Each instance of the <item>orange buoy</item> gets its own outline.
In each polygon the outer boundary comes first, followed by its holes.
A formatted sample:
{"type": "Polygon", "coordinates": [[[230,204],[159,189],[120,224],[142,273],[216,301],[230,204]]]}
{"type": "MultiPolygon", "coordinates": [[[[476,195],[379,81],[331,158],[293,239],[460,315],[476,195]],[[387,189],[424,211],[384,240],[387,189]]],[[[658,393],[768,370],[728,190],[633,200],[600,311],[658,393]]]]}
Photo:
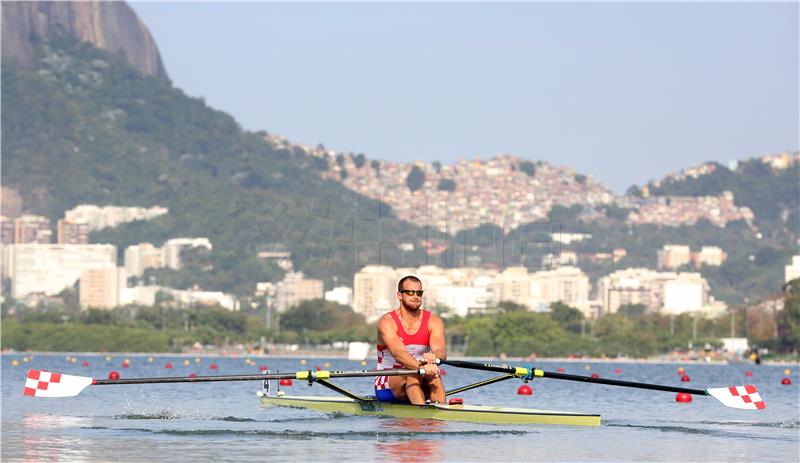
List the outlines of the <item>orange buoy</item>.
{"type": "Polygon", "coordinates": [[[781,382],[782,385],[791,385],[792,383],[790,379],[791,378],[786,377],[782,379],[781,382]]]}
{"type": "Polygon", "coordinates": [[[746,371],[748,372],[745,372],[745,376],[748,377],[752,377],[753,375],[754,374],[750,371],[746,371]]]}
{"type": "Polygon", "coordinates": [[[685,373],[685,369],[683,367],[679,367],[677,371],[679,373],[677,374],[683,375],[685,373]]]}
{"type": "Polygon", "coordinates": [[[591,376],[591,378],[596,379],[600,377],[598,373],[592,373],[591,376]]]}
{"type": "Polygon", "coordinates": [[[526,384],[523,384],[518,388],[517,393],[519,395],[532,395],[532,388],[526,384]]]}
{"type": "Polygon", "coordinates": [[[681,378],[681,381],[684,382],[688,382],[690,381],[690,377],[689,376],[684,374],[681,378]]]}
{"type": "Polygon", "coordinates": [[[111,371],[108,376],[108,379],[112,380],[116,380],[120,378],[120,374],[116,371],[111,371]]]}
{"type": "Polygon", "coordinates": [[[212,363],[210,366],[210,369],[215,370],[219,369],[218,368],[217,364],[216,363],[212,363]]]}
{"type": "Polygon", "coordinates": [[[173,367],[173,366],[170,362],[166,362],[165,367],[165,369],[172,369],[173,367]]]}
{"type": "Polygon", "coordinates": [[[688,403],[693,401],[691,394],[685,393],[678,393],[676,396],[675,401],[681,403],[688,403]]]}
{"type": "Polygon", "coordinates": [[[122,368],[129,368],[130,363],[128,362],[123,362],[122,364],[122,368]]]}
{"type": "Polygon", "coordinates": [[[279,380],[279,385],[282,386],[292,386],[292,380],[287,378],[286,378],[279,380]]]}

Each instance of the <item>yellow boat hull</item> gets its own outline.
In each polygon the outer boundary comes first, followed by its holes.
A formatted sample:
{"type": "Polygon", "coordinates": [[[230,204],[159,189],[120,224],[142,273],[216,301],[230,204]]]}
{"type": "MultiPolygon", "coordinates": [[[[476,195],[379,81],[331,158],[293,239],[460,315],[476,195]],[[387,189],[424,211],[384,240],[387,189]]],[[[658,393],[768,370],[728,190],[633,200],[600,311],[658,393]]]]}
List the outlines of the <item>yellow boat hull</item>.
{"type": "Polygon", "coordinates": [[[311,409],[326,413],[344,413],[369,416],[374,415],[388,416],[400,418],[433,419],[438,420],[504,424],[533,424],[587,426],[601,426],[601,415],[546,410],[474,405],[446,405],[442,404],[420,405],[385,403],[374,401],[358,401],[344,397],[310,396],[269,396],[261,394],[261,402],[263,406],[278,406],[311,409]]]}

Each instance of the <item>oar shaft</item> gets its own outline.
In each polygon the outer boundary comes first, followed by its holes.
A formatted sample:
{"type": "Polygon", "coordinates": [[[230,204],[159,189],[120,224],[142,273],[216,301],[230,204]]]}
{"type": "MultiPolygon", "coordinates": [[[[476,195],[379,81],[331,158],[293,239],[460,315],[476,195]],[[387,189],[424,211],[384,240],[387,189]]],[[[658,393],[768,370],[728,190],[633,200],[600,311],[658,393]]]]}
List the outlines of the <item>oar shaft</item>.
{"type": "Polygon", "coordinates": [[[634,382],[601,378],[596,378],[574,375],[558,373],[544,371],[542,376],[546,378],[550,378],[599,384],[636,388],[670,392],[685,393],[700,395],[706,395],[706,391],[698,389],[685,388],[654,384],[634,382]]]}
{"type": "MultiPolygon", "coordinates": [[[[700,395],[707,395],[705,390],[685,388],[645,383],[634,382],[574,375],[543,371],[536,369],[532,375],[533,376],[574,381],[618,386],[671,392],[686,393],[700,395]]],[[[517,376],[526,376],[531,370],[527,368],[513,367],[464,361],[450,360],[442,361],[442,363],[457,367],[513,374],[517,376]]]]}
{"type": "Polygon", "coordinates": [[[419,370],[394,369],[390,370],[335,371],[317,371],[313,370],[287,373],[237,375],[223,375],[188,377],[163,377],[116,379],[97,379],[92,381],[94,385],[153,384],[158,383],[185,383],[206,382],[272,380],[289,379],[310,380],[333,378],[356,377],[394,376],[420,374],[425,372],[419,370]]]}

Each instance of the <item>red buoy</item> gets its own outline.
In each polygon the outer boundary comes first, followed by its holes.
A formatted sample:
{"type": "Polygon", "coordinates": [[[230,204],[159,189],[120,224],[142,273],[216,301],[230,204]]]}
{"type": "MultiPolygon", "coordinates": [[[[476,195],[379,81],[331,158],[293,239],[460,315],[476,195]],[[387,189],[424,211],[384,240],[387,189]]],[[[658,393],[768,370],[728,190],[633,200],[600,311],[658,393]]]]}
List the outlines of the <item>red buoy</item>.
{"type": "Polygon", "coordinates": [[[564,371],[565,371],[563,367],[558,367],[557,370],[558,373],[564,373],[564,371]]]}
{"type": "Polygon", "coordinates": [[[791,385],[792,383],[790,379],[791,378],[786,377],[782,379],[781,382],[782,385],[791,385]]]}
{"type": "Polygon", "coordinates": [[[83,361],[82,364],[84,367],[89,367],[89,365],[90,365],[88,361],[83,361]]]}
{"type": "Polygon", "coordinates": [[[685,369],[683,367],[679,367],[677,371],[679,375],[683,375],[685,373],[685,369]]]}
{"type": "Polygon", "coordinates": [[[600,377],[598,373],[592,373],[591,376],[591,378],[596,379],[600,377]]]}
{"type": "Polygon", "coordinates": [[[122,366],[122,368],[129,368],[130,362],[126,360],[127,361],[123,361],[122,366]]]}
{"type": "Polygon", "coordinates": [[[292,380],[287,378],[279,380],[279,385],[281,386],[292,386],[292,380]]]}
{"type": "Polygon", "coordinates": [[[218,368],[217,364],[216,363],[212,363],[210,366],[210,369],[215,370],[219,369],[218,368]]]}
{"type": "Polygon", "coordinates": [[[441,368],[439,368],[439,375],[442,376],[446,375],[446,373],[445,369],[441,368]]]}
{"type": "Polygon", "coordinates": [[[195,373],[192,373],[188,375],[190,376],[188,377],[192,378],[196,378],[199,376],[195,373]]]}
{"type": "Polygon", "coordinates": [[[517,393],[519,395],[532,395],[532,388],[526,384],[523,384],[518,388],[517,393]]]}
{"type": "Polygon", "coordinates": [[[319,366],[315,366],[315,370],[317,371],[321,371],[321,367],[319,366]]]}
{"type": "Polygon", "coordinates": [[[120,374],[116,371],[111,371],[108,376],[108,379],[112,380],[116,380],[120,378],[120,374]]]}
{"type": "Polygon", "coordinates": [[[622,373],[622,372],[621,368],[615,368],[614,373],[618,375],[622,373]]]}
{"type": "Polygon", "coordinates": [[[268,371],[268,367],[265,365],[261,365],[260,367],[260,371],[264,372],[268,371]]]}
{"type": "Polygon", "coordinates": [[[677,393],[675,401],[681,403],[688,403],[693,401],[691,394],[687,393],[677,393]]]}
{"type": "Polygon", "coordinates": [[[684,374],[681,378],[681,381],[684,382],[688,382],[690,381],[690,377],[689,376],[684,374]]]}
{"type": "Polygon", "coordinates": [[[748,372],[745,372],[745,376],[748,377],[752,377],[753,375],[754,374],[750,371],[746,371],[748,372]]]}
{"type": "Polygon", "coordinates": [[[166,362],[165,367],[167,369],[172,369],[173,367],[171,363],[170,362],[166,362]]]}
{"type": "Polygon", "coordinates": [[[464,401],[463,402],[463,398],[459,398],[456,397],[449,399],[448,405],[463,405],[464,401]]]}

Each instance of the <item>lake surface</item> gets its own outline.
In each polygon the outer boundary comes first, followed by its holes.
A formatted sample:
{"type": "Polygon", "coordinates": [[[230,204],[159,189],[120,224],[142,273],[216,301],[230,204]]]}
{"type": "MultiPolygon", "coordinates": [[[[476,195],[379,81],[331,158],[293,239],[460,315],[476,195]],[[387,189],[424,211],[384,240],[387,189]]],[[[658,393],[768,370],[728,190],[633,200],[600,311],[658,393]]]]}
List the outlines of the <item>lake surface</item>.
{"type": "MultiPolygon", "coordinates": [[[[756,384],[768,408],[758,411],[728,409],[709,397],[696,396],[691,404],[676,403],[672,393],[545,379],[533,381],[533,396],[517,396],[520,380],[513,379],[460,394],[468,403],[601,413],[603,422],[600,428],[524,425],[496,425],[323,414],[304,410],[261,407],[255,393],[262,387],[259,381],[191,384],[90,386],[75,398],[34,398],[21,395],[28,368],[106,379],[112,369],[124,377],[259,373],[259,365],[286,372],[308,369],[359,370],[374,367],[340,359],[308,359],[305,366],[298,359],[252,358],[227,358],[164,356],[113,356],[76,354],[36,355],[24,362],[25,355],[2,355],[2,461],[46,462],[149,461],[193,462],[212,461],[590,461],[689,461],[796,462],[800,460],[800,398],[798,366],[714,365],[683,365],[692,382],[681,383],[676,364],[574,363],[537,362],[534,366],[551,372],[562,366],[569,373],[696,388],[756,384]],[[786,368],[791,369],[792,386],[780,385],[786,368]],[[124,358],[130,358],[130,368],[121,368],[124,358]],[[220,368],[211,371],[212,362],[220,368]],[[168,361],[174,368],[164,369],[168,361]]],[[[492,373],[446,367],[445,384],[450,388],[493,376],[492,373]]],[[[318,385],[311,387],[296,381],[293,386],[282,389],[289,395],[334,395],[332,391],[318,385]]],[[[371,394],[371,379],[343,379],[333,381],[360,394],[371,394]]]]}

